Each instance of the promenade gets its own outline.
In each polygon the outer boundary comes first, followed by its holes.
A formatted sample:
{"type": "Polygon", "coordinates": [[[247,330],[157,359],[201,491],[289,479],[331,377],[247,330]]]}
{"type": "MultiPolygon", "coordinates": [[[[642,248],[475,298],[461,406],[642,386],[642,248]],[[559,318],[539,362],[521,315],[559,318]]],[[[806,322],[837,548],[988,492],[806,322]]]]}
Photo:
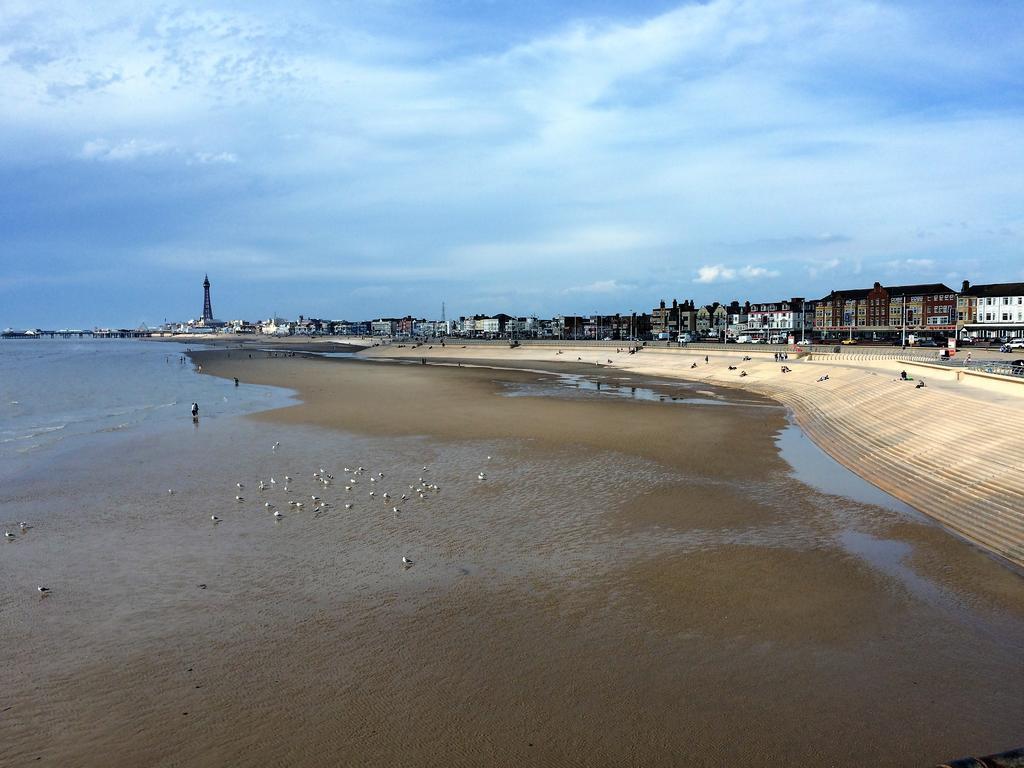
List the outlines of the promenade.
{"type": "Polygon", "coordinates": [[[608,368],[744,388],[771,397],[791,408],[798,423],[819,446],[857,474],[966,538],[1024,568],[1024,385],[989,377],[972,376],[969,384],[957,379],[957,372],[908,361],[834,358],[787,360],[791,373],[784,373],[770,354],[742,348],[734,351],[647,348],[636,354],[595,346],[485,345],[452,343],[445,347],[386,345],[363,350],[360,356],[551,363],[581,361],[608,368]],[[915,382],[900,381],[899,372],[905,369],[915,382]],[[927,384],[923,389],[914,385],[923,378],[927,384]]]}

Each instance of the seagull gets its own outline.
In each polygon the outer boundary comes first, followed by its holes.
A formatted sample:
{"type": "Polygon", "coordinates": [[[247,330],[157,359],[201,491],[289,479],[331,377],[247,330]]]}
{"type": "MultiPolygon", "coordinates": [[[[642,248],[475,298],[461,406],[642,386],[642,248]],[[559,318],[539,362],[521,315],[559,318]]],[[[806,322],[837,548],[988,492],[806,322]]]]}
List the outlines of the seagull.
{"type": "Polygon", "coordinates": [[[215,515],[211,515],[211,520],[215,523],[219,523],[222,519],[215,515]]]}
{"type": "Polygon", "coordinates": [[[26,522],[22,521],[23,522],[19,522],[19,527],[23,532],[33,527],[34,526],[32,526],[26,522]]]}
{"type": "Polygon", "coordinates": [[[277,481],[272,476],[270,479],[270,483],[274,485],[276,485],[277,481]]]}
{"type": "Polygon", "coordinates": [[[345,491],[351,491],[351,486],[349,485],[347,486],[345,486],[345,491]]]}
{"type": "Polygon", "coordinates": [[[279,446],[280,444],[279,440],[278,442],[275,442],[272,446],[272,450],[276,450],[279,446]]]}
{"type": "Polygon", "coordinates": [[[486,478],[485,473],[481,472],[478,475],[478,480],[486,480],[486,478]]]}
{"type": "Polygon", "coordinates": [[[311,495],[311,499],[315,502],[319,502],[321,500],[320,497],[319,497],[315,495],[311,495]]]}
{"type": "Polygon", "coordinates": [[[406,501],[404,500],[408,500],[409,497],[405,494],[404,493],[401,497],[401,500],[406,501]]]}
{"type": "Polygon", "coordinates": [[[422,471],[428,471],[428,467],[427,466],[423,466],[422,469],[422,471]]]}
{"type": "Polygon", "coordinates": [[[240,503],[243,502],[244,502],[244,498],[238,495],[236,495],[235,498],[236,501],[240,503]]]}
{"type": "Polygon", "coordinates": [[[284,488],[284,492],[286,493],[290,493],[290,490],[288,486],[285,486],[284,488]]]}
{"type": "Polygon", "coordinates": [[[297,505],[297,502],[293,501],[288,501],[289,506],[293,506],[293,507],[297,505]]]}
{"type": "Polygon", "coordinates": [[[393,513],[398,514],[400,513],[400,509],[396,506],[393,506],[393,513]]]}
{"type": "Polygon", "coordinates": [[[421,499],[425,499],[426,497],[426,495],[424,493],[420,493],[419,496],[421,499]]]}
{"type": "Polygon", "coordinates": [[[376,495],[374,491],[371,491],[369,494],[369,495],[372,499],[376,495]]]}
{"type": "Polygon", "coordinates": [[[9,531],[5,531],[5,532],[4,536],[9,539],[13,539],[16,538],[14,534],[9,531]]]}
{"type": "Polygon", "coordinates": [[[345,509],[351,509],[353,506],[353,504],[351,503],[347,503],[344,505],[345,509]]]}
{"type": "Polygon", "coordinates": [[[383,478],[384,477],[384,473],[382,472],[378,472],[378,476],[379,478],[383,478]]]}
{"type": "Polygon", "coordinates": [[[168,489],[168,493],[169,495],[173,495],[174,491],[173,489],[168,489]]]}
{"type": "Polygon", "coordinates": [[[37,590],[42,594],[46,594],[50,592],[51,591],[49,587],[41,585],[39,585],[38,587],[37,585],[37,590]]]}
{"type": "Polygon", "coordinates": [[[304,507],[304,503],[300,502],[296,502],[295,504],[296,508],[300,508],[300,509],[304,507]]]}
{"type": "Polygon", "coordinates": [[[268,509],[273,507],[273,504],[269,502],[265,502],[264,504],[265,508],[269,508],[268,509]]]}
{"type": "Polygon", "coordinates": [[[373,477],[371,477],[370,480],[370,482],[374,483],[377,482],[377,478],[373,477]]]}
{"type": "Polygon", "coordinates": [[[389,493],[387,492],[386,491],[383,495],[383,499],[386,500],[391,498],[389,493]]]}
{"type": "Polygon", "coordinates": [[[485,458],[487,458],[487,460],[491,460],[492,457],[489,455],[485,458]]]}
{"type": "Polygon", "coordinates": [[[275,510],[273,514],[276,519],[280,519],[284,516],[283,515],[280,511],[275,510]]]}
{"type": "Polygon", "coordinates": [[[402,562],[404,566],[408,567],[413,565],[414,563],[411,559],[406,556],[402,556],[402,562]]]}
{"type": "Polygon", "coordinates": [[[290,482],[292,480],[291,476],[286,475],[285,478],[284,478],[286,482],[290,482]]]}
{"type": "Polygon", "coordinates": [[[236,485],[239,489],[243,489],[244,487],[243,483],[239,482],[240,483],[236,483],[236,485]]]}

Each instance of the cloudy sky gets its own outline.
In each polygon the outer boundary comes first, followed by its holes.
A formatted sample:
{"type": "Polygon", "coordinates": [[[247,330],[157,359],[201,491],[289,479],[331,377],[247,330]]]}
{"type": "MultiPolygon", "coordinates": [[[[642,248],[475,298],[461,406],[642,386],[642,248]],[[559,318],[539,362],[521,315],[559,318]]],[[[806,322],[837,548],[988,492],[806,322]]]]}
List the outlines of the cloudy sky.
{"type": "Polygon", "coordinates": [[[883,283],[1024,280],[1024,8],[1021,2],[855,2],[844,0],[713,0],[704,3],[519,0],[418,0],[165,3],[0,0],[0,325],[43,327],[152,324],[199,314],[203,273],[210,273],[216,316],[225,319],[283,314],[355,319],[383,315],[449,316],[479,312],[539,313],[643,310],[666,298],[764,300],[883,283]]]}

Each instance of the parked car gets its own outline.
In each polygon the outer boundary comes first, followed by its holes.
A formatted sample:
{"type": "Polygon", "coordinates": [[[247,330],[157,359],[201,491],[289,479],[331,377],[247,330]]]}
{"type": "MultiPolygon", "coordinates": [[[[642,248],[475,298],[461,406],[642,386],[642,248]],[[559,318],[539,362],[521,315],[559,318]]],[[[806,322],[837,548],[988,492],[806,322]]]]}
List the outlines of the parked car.
{"type": "Polygon", "coordinates": [[[1010,362],[1010,366],[1016,368],[1020,368],[1024,369],[1024,359],[1017,359],[1019,360],[1014,360],[1010,362]]]}
{"type": "Polygon", "coordinates": [[[1024,338],[1015,338],[1007,342],[1006,346],[1012,349],[1024,349],[1024,338]]]}
{"type": "Polygon", "coordinates": [[[849,339],[843,339],[841,342],[842,345],[854,345],[858,343],[857,339],[853,339],[847,338],[849,339]]]}

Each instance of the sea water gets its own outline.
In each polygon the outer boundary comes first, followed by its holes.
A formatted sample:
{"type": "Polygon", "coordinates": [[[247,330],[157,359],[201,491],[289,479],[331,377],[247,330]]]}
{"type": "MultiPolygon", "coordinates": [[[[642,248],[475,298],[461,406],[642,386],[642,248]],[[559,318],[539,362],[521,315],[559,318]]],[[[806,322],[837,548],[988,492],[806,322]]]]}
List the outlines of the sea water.
{"type": "Polygon", "coordinates": [[[58,450],[96,445],[100,449],[120,433],[135,433],[191,419],[191,403],[197,402],[203,420],[287,405],[290,393],[276,388],[249,385],[235,386],[231,380],[199,375],[181,343],[139,340],[85,339],[79,340],[29,339],[0,341],[0,479],[6,479],[49,460],[58,450]]]}

